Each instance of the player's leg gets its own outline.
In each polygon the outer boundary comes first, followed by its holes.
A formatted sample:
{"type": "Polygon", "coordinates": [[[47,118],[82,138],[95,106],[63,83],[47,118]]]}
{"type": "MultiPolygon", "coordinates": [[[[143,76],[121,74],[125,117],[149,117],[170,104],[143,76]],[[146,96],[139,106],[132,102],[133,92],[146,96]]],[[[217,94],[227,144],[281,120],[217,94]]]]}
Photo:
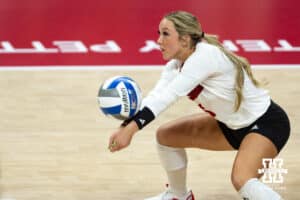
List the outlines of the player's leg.
{"type": "Polygon", "coordinates": [[[245,199],[254,200],[277,200],[281,198],[277,193],[258,180],[259,176],[258,169],[262,168],[262,158],[268,158],[273,159],[283,147],[286,143],[290,134],[290,125],[288,117],[282,108],[272,101],[270,106],[263,116],[260,117],[255,123],[254,128],[256,125],[257,131],[250,133],[243,138],[232,169],[232,182],[235,187],[245,199]]]}
{"type": "Polygon", "coordinates": [[[186,183],[186,178],[187,158],[186,153],[184,148],[189,147],[199,148],[213,150],[233,150],[233,149],[226,139],[219,127],[218,122],[211,116],[205,113],[201,113],[184,117],[167,123],[159,128],[157,132],[157,142],[158,140],[157,148],[162,165],[166,171],[169,182],[169,187],[167,191],[155,197],[146,200],[161,200],[166,199],[193,200],[194,198],[192,192],[187,190],[186,183]]]}
{"type": "Polygon", "coordinates": [[[206,113],[201,113],[183,117],[167,123],[161,126],[157,131],[157,140],[159,144],[170,147],[182,148],[191,147],[210,150],[234,150],[225,137],[217,122],[215,118],[210,115],[206,113]]]}
{"type": "Polygon", "coordinates": [[[263,167],[262,162],[262,158],[275,158],[278,152],[276,146],[266,137],[260,134],[254,133],[249,133],[243,140],[241,144],[233,165],[232,174],[232,182],[235,188],[240,194],[244,199],[255,200],[266,200],[264,199],[273,200],[280,200],[281,198],[279,194],[274,191],[269,187],[258,180],[260,176],[257,171],[263,167]]]}

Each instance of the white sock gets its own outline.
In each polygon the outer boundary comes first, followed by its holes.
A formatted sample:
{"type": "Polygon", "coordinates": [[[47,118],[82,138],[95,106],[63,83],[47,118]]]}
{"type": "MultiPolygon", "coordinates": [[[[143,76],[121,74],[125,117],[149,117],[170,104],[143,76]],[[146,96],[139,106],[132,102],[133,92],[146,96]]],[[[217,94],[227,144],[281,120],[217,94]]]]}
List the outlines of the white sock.
{"type": "Polygon", "coordinates": [[[279,194],[274,191],[269,187],[261,182],[256,178],[252,178],[247,181],[240,190],[239,193],[244,199],[245,200],[280,200],[282,199],[279,194]]]}
{"type": "Polygon", "coordinates": [[[187,193],[186,180],[186,168],[183,168],[178,170],[172,171],[166,171],[168,177],[170,190],[173,193],[178,197],[183,197],[187,193]]]}
{"type": "Polygon", "coordinates": [[[185,149],[181,148],[177,148],[169,147],[163,145],[157,144],[157,148],[161,163],[163,167],[166,171],[168,177],[169,185],[171,192],[175,194],[177,197],[181,197],[185,195],[187,192],[186,182],[187,162],[187,158],[185,149]]]}

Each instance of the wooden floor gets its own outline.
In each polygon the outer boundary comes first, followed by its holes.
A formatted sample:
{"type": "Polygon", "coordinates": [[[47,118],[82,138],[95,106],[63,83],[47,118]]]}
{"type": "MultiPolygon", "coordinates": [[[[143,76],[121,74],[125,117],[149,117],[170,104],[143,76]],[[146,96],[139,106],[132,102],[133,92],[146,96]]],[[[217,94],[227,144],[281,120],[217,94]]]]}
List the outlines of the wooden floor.
{"type": "MultiPolygon", "coordinates": [[[[110,133],[119,125],[119,121],[104,117],[98,110],[96,99],[97,91],[100,84],[104,79],[114,75],[128,75],[137,80],[146,95],[160,75],[160,70],[148,71],[114,71],[97,70],[93,71],[0,71],[0,199],[31,200],[140,200],[158,193],[162,191],[166,182],[166,178],[158,160],[155,147],[155,130],[159,125],[168,120],[190,113],[199,112],[198,107],[188,100],[184,98],[177,103],[137,135],[132,142],[131,146],[124,151],[112,154],[107,149],[107,144],[110,133]]],[[[284,184],[271,185],[286,199],[291,200],[300,199],[300,161],[299,157],[300,147],[300,70],[258,70],[254,72],[259,79],[265,79],[270,82],[267,86],[274,100],[284,107],[289,114],[292,126],[292,132],[289,142],[279,156],[284,160],[283,168],[288,169],[288,174],[284,176],[284,184]]],[[[236,200],[240,199],[231,184],[230,179],[231,166],[236,152],[213,152],[196,149],[188,149],[189,161],[188,184],[193,190],[198,200],[236,200]]]]}

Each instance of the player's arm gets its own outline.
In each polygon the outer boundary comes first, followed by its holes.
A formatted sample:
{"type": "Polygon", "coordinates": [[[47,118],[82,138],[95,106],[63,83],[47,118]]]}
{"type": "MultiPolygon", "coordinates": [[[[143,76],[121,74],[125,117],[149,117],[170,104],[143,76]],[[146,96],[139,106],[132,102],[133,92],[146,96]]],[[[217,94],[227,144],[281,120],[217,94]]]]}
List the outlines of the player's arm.
{"type": "Polygon", "coordinates": [[[185,96],[198,85],[204,80],[216,71],[216,66],[206,55],[195,53],[188,58],[182,68],[181,72],[166,85],[159,90],[158,92],[154,91],[143,100],[143,106],[141,110],[132,118],[124,121],[123,125],[121,126],[125,126],[134,121],[140,130],[152,121],[162,112],[175,102],[180,96],[185,96]]]}
{"type": "Polygon", "coordinates": [[[143,102],[143,106],[141,110],[132,118],[124,121],[120,128],[116,132],[112,134],[109,145],[110,151],[113,152],[123,149],[129,145],[133,136],[136,132],[144,127],[152,121],[163,111],[174,102],[181,96],[185,96],[200,83],[214,72],[213,66],[206,66],[205,63],[199,62],[199,58],[190,56],[194,59],[188,59],[185,63],[180,73],[168,83],[166,87],[159,88],[159,92],[155,92],[145,98],[143,102]],[[208,67],[206,70],[202,67],[208,67]]]}
{"type": "MultiPolygon", "coordinates": [[[[111,152],[114,152],[122,149],[128,146],[129,145],[134,134],[139,130],[145,125],[144,122],[149,122],[153,120],[154,116],[152,112],[144,106],[142,104],[142,109],[135,118],[133,121],[133,118],[125,120],[121,125],[111,136],[109,140],[109,145],[108,147],[111,152]]],[[[168,62],[162,71],[160,79],[157,82],[155,86],[148,95],[148,97],[156,96],[158,94],[170,83],[175,76],[174,72],[177,67],[178,62],[174,60],[168,62]]]]}

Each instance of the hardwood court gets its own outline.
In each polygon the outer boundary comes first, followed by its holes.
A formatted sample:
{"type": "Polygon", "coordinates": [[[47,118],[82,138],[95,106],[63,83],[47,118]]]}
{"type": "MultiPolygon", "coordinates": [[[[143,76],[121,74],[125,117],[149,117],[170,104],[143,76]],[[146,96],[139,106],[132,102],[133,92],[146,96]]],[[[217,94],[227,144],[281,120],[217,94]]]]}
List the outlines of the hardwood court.
{"type": "MultiPolygon", "coordinates": [[[[138,81],[145,94],[149,91],[159,76],[160,70],[148,71],[114,71],[97,70],[93,71],[0,71],[0,78],[0,199],[35,200],[139,200],[162,192],[167,181],[158,159],[155,147],[155,129],[164,122],[187,114],[200,111],[194,103],[184,98],[164,112],[159,118],[135,136],[129,148],[123,151],[112,154],[106,149],[109,135],[120,122],[106,117],[99,113],[96,100],[97,91],[100,84],[104,79],[114,75],[128,75],[138,81]]],[[[300,144],[300,94],[299,90],[300,70],[256,70],[255,73],[259,79],[265,79],[270,82],[267,86],[274,100],[284,107],[289,114],[292,126],[292,133],[289,141],[279,156],[284,160],[283,168],[288,169],[288,174],[283,174],[284,183],[271,185],[287,200],[297,200],[300,195],[300,162],[298,153],[300,144]]],[[[197,199],[210,200],[224,199],[231,200],[236,200],[240,199],[230,183],[230,172],[235,152],[213,152],[196,149],[188,149],[189,161],[188,184],[193,190],[197,199]]]]}

